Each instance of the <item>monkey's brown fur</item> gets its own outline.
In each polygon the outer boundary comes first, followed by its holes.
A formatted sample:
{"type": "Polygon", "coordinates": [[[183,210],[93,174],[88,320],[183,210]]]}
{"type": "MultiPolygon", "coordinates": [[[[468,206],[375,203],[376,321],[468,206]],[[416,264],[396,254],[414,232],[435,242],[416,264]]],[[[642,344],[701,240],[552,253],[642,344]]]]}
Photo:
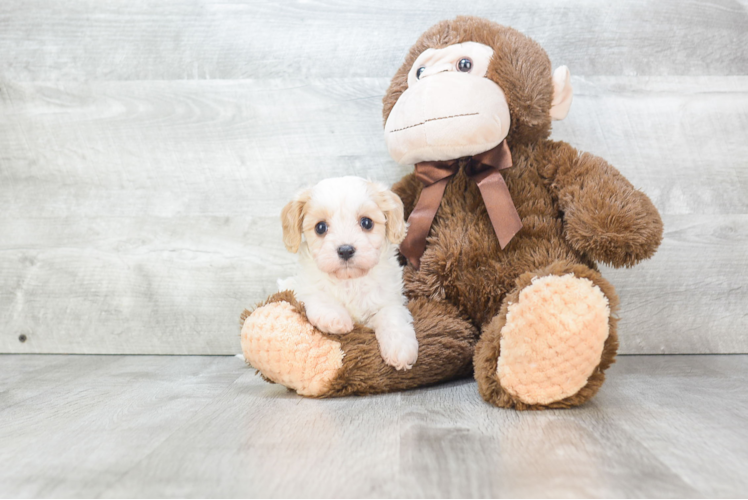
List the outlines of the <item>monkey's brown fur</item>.
{"type": "MultiPolygon", "coordinates": [[[[461,170],[450,180],[434,220],[419,271],[408,265],[404,272],[405,288],[420,345],[418,361],[410,371],[396,371],[383,362],[373,333],[359,326],[351,334],[330,336],[343,345],[343,367],[324,396],[375,393],[412,388],[470,374],[473,368],[482,398],[498,406],[531,409],[577,406],[592,397],[603,383],[605,370],[613,363],[618,345],[616,330],[618,298],[612,286],[600,275],[594,262],[604,262],[616,267],[630,266],[653,255],[661,240],[663,227],[658,212],[646,195],[637,190],[606,161],[588,153],[580,153],[566,143],[549,140],[551,125],[550,111],[553,89],[549,57],[537,43],[513,29],[475,17],[462,17],[439,23],[424,33],[410,50],[383,99],[385,120],[407,85],[407,74],[418,55],[428,48],[440,48],[472,40],[493,47],[494,55],[486,76],[499,85],[507,98],[512,122],[507,139],[515,166],[502,172],[524,226],[504,250],[500,248],[478,188],[461,170]],[[547,405],[527,405],[502,389],[497,373],[501,330],[505,323],[508,303],[517,301],[521,290],[536,276],[571,274],[592,281],[607,297],[611,311],[608,334],[599,365],[578,393],[547,405]]],[[[406,218],[412,211],[422,186],[412,173],[392,187],[404,202],[406,218]]],[[[301,310],[295,299],[277,294],[268,300],[287,300],[301,310]]]]}

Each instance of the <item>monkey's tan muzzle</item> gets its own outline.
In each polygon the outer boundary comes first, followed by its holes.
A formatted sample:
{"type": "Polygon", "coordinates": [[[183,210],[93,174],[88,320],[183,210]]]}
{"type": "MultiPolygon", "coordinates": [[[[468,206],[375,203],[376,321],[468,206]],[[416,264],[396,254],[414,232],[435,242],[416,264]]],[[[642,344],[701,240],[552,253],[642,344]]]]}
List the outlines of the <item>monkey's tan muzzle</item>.
{"type": "Polygon", "coordinates": [[[444,72],[425,77],[409,88],[402,94],[393,108],[385,125],[385,140],[392,158],[400,164],[409,165],[424,161],[448,160],[479,154],[496,146],[507,136],[510,125],[510,115],[504,94],[500,87],[488,78],[453,72],[444,72]]]}

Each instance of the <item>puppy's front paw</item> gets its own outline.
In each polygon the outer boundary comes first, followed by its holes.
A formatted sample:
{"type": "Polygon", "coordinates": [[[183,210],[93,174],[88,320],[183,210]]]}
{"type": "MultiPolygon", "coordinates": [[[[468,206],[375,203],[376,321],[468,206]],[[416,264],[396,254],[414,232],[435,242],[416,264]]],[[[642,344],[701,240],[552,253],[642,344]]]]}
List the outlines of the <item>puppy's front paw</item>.
{"type": "Polygon", "coordinates": [[[349,314],[344,310],[325,309],[321,309],[307,310],[307,316],[311,324],[324,333],[335,334],[339,334],[348,333],[353,330],[354,324],[349,314]]]}
{"type": "Polygon", "coordinates": [[[390,332],[386,335],[376,335],[380,346],[380,352],[385,362],[398,370],[407,370],[412,368],[416,361],[418,356],[418,343],[412,326],[409,325],[398,332],[390,332]]]}

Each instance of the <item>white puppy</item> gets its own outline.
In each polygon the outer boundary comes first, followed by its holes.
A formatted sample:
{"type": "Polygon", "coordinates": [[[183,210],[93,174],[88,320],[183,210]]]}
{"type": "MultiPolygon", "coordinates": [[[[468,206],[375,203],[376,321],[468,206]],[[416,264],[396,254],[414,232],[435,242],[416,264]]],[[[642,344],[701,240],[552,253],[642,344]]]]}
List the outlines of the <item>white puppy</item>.
{"type": "Polygon", "coordinates": [[[279,288],[293,289],[304,304],[309,321],[324,333],[337,334],[351,332],[356,321],[374,329],[384,361],[397,369],[410,369],[417,360],[418,345],[406,299],[403,294],[402,270],[397,259],[397,245],[404,239],[406,230],[402,202],[398,196],[380,184],[357,177],[342,177],[324,180],[299,194],[282,210],[283,237],[286,248],[293,253],[299,252],[300,272],[296,279],[279,280],[279,288]]]}

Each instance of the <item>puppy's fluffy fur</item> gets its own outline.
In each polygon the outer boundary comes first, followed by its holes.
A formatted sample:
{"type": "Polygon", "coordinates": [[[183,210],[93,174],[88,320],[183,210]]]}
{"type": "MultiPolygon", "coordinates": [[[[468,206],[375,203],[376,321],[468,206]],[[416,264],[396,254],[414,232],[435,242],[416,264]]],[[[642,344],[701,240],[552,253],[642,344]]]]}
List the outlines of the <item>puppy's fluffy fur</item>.
{"type": "Polygon", "coordinates": [[[402,270],[397,259],[397,245],[404,239],[406,231],[402,202],[398,196],[380,184],[358,177],[342,177],[324,180],[299,194],[282,210],[283,237],[287,250],[299,253],[300,271],[297,277],[279,281],[279,288],[294,290],[300,300],[304,302],[309,321],[324,333],[337,334],[350,332],[357,321],[375,330],[383,360],[397,369],[410,369],[417,359],[418,345],[403,289],[402,270]]]}

